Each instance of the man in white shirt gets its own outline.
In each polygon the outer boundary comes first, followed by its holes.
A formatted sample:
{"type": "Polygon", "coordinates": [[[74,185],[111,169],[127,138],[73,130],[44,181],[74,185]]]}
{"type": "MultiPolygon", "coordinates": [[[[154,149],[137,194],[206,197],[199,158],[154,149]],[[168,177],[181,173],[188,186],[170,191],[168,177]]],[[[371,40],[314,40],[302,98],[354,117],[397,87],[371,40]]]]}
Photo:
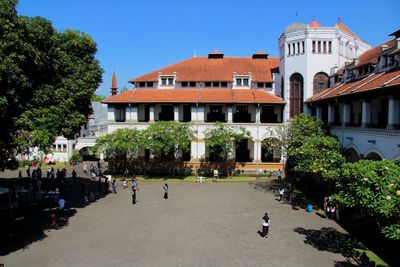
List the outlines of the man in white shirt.
{"type": "Polygon", "coordinates": [[[262,237],[267,238],[269,230],[270,220],[269,215],[268,217],[268,213],[265,213],[265,214],[261,221],[262,229],[262,237]]]}
{"type": "Polygon", "coordinates": [[[279,189],[279,201],[281,202],[283,199],[283,197],[285,189],[283,187],[279,189]]]}

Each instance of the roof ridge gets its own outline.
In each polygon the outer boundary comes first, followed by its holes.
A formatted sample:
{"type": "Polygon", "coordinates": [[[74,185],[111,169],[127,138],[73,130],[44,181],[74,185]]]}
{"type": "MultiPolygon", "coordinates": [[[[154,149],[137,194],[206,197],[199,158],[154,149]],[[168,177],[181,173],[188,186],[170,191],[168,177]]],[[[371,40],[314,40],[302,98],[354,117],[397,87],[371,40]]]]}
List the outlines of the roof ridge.
{"type": "Polygon", "coordinates": [[[365,81],[365,82],[354,89],[350,91],[353,93],[362,87],[376,79],[383,75],[385,73],[381,72],[383,73],[378,73],[378,74],[374,73],[368,76],[367,78],[369,78],[372,77],[369,81],[365,81]],[[374,76],[376,74],[376,77],[373,77],[371,76],[374,76]]]}

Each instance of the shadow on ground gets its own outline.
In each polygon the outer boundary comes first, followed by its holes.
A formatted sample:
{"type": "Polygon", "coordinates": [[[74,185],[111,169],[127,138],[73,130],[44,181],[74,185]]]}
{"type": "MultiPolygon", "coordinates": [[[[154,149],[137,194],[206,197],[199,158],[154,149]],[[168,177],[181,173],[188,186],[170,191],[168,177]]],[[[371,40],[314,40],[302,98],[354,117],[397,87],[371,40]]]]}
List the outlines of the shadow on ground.
{"type": "Polygon", "coordinates": [[[304,243],[310,245],[315,248],[321,251],[326,251],[337,254],[340,254],[347,258],[358,257],[357,253],[356,248],[362,248],[361,244],[350,237],[350,235],[339,232],[335,229],[330,227],[324,227],[319,230],[311,229],[305,229],[301,227],[296,227],[293,231],[297,233],[305,236],[304,243]]]}
{"type": "MultiPolygon", "coordinates": [[[[84,190],[94,192],[96,200],[105,197],[105,183],[103,182],[100,187],[99,182],[85,178],[78,178],[73,181],[70,177],[65,181],[65,201],[66,199],[65,209],[61,217],[58,216],[56,200],[44,202],[30,202],[20,203],[18,210],[14,210],[13,216],[6,219],[2,218],[0,221],[0,256],[4,256],[15,251],[22,249],[27,249],[33,243],[42,240],[47,237],[46,231],[57,230],[68,226],[70,218],[77,214],[77,208],[83,208],[91,203],[84,202],[84,190]]],[[[17,178],[2,178],[0,181],[0,186],[6,187],[22,183],[30,183],[27,179],[21,180],[17,178]]],[[[43,187],[50,186],[55,183],[54,179],[42,178],[43,182],[43,187]]]]}
{"type": "MultiPolygon", "coordinates": [[[[275,198],[277,201],[279,200],[278,191],[281,187],[287,188],[288,185],[284,182],[277,179],[273,179],[269,180],[258,180],[250,182],[249,185],[253,186],[254,189],[258,191],[271,192],[274,194],[275,198]]],[[[298,192],[296,192],[292,193],[292,197],[291,201],[289,201],[287,192],[286,190],[282,204],[287,204],[292,206],[292,209],[297,210],[305,210],[306,206],[306,201],[302,195],[298,192]]]]}

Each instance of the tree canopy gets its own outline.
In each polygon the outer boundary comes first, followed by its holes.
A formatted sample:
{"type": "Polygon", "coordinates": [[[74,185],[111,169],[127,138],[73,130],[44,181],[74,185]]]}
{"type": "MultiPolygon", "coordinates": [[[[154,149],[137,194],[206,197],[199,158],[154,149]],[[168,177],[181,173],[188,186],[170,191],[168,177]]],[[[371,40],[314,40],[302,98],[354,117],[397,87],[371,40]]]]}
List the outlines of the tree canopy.
{"type": "Polygon", "coordinates": [[[149,150],[151,154],[161,156],[170,156],[170,160],[178,159],[178,155],[180,151],[189,151],[191,142],[195,138],[194,131],[190,128],[190,124],[186,123],[181,123],[174,121],[162,121],[151,124],[143,133],[145,146],[149,150]]]}
{"type": "Polygon", "coordinates": [[[37,146],[45,151],[56,137],[62,135],[67,138],[73,138],[87,118],[91,111],[90,103],[92,95],[101,81],[102,70],[94,56],[97,50],[96,45],[89,35],[77,31],[69,30],[62,32],[55,30],[50,21],[44,18],[18,16],[16,9],[17,0],[2,0],[0,4],[0,55],[0,117],[0,123],[4,127],[0,134],[0,168],[3,169],[10,166],[14,159],[16,153],[25,151],[28,147],[37,146]]]}
{"type": "Polygon", "coordinates": [[[218,122],[213,125],[215,126],[209,129],[205,132],[205,144],[210,148],[210,152],[215,153],[221,160],[226,162],[235,149],[237,142],[243,139],[251,138],[251,133],[243,127],[228,126],[222,123],[218,122]]]}
{"type": "Polygon", "coordinates": [[[369,215],[374,217],[383,231],[386,237],[393,239],[400,239],[400,166],[393,161],[389,160],[378,161],[363,160],[353,163],[346,163],[343,165],[341,175],[335,179],[336,185],[337,193],[332,196],[332,199],[348,207],[354,207],[364,211],[369,215]]]}

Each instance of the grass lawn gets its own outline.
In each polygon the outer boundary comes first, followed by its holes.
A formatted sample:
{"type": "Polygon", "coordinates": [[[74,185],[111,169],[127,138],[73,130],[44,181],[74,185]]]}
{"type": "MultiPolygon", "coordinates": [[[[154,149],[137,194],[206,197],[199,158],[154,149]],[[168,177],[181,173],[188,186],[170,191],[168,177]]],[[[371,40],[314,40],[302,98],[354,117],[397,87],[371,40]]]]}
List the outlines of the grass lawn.
{"type": "MultiPolygon", "coordinates": [[[[58,162],[54,164],[46,164],[42,163],[41,165],[41,169],[51,169],[52,167],[56,170],[58,169],[67,168],[71,167],[70,163],[58,162]]],[[[27,166],[21,166],[17,169],[20,170],[25,170],[29,167],[27,166]]],[[[32,170],[32,167],[31,168],[32,170]]]]}

